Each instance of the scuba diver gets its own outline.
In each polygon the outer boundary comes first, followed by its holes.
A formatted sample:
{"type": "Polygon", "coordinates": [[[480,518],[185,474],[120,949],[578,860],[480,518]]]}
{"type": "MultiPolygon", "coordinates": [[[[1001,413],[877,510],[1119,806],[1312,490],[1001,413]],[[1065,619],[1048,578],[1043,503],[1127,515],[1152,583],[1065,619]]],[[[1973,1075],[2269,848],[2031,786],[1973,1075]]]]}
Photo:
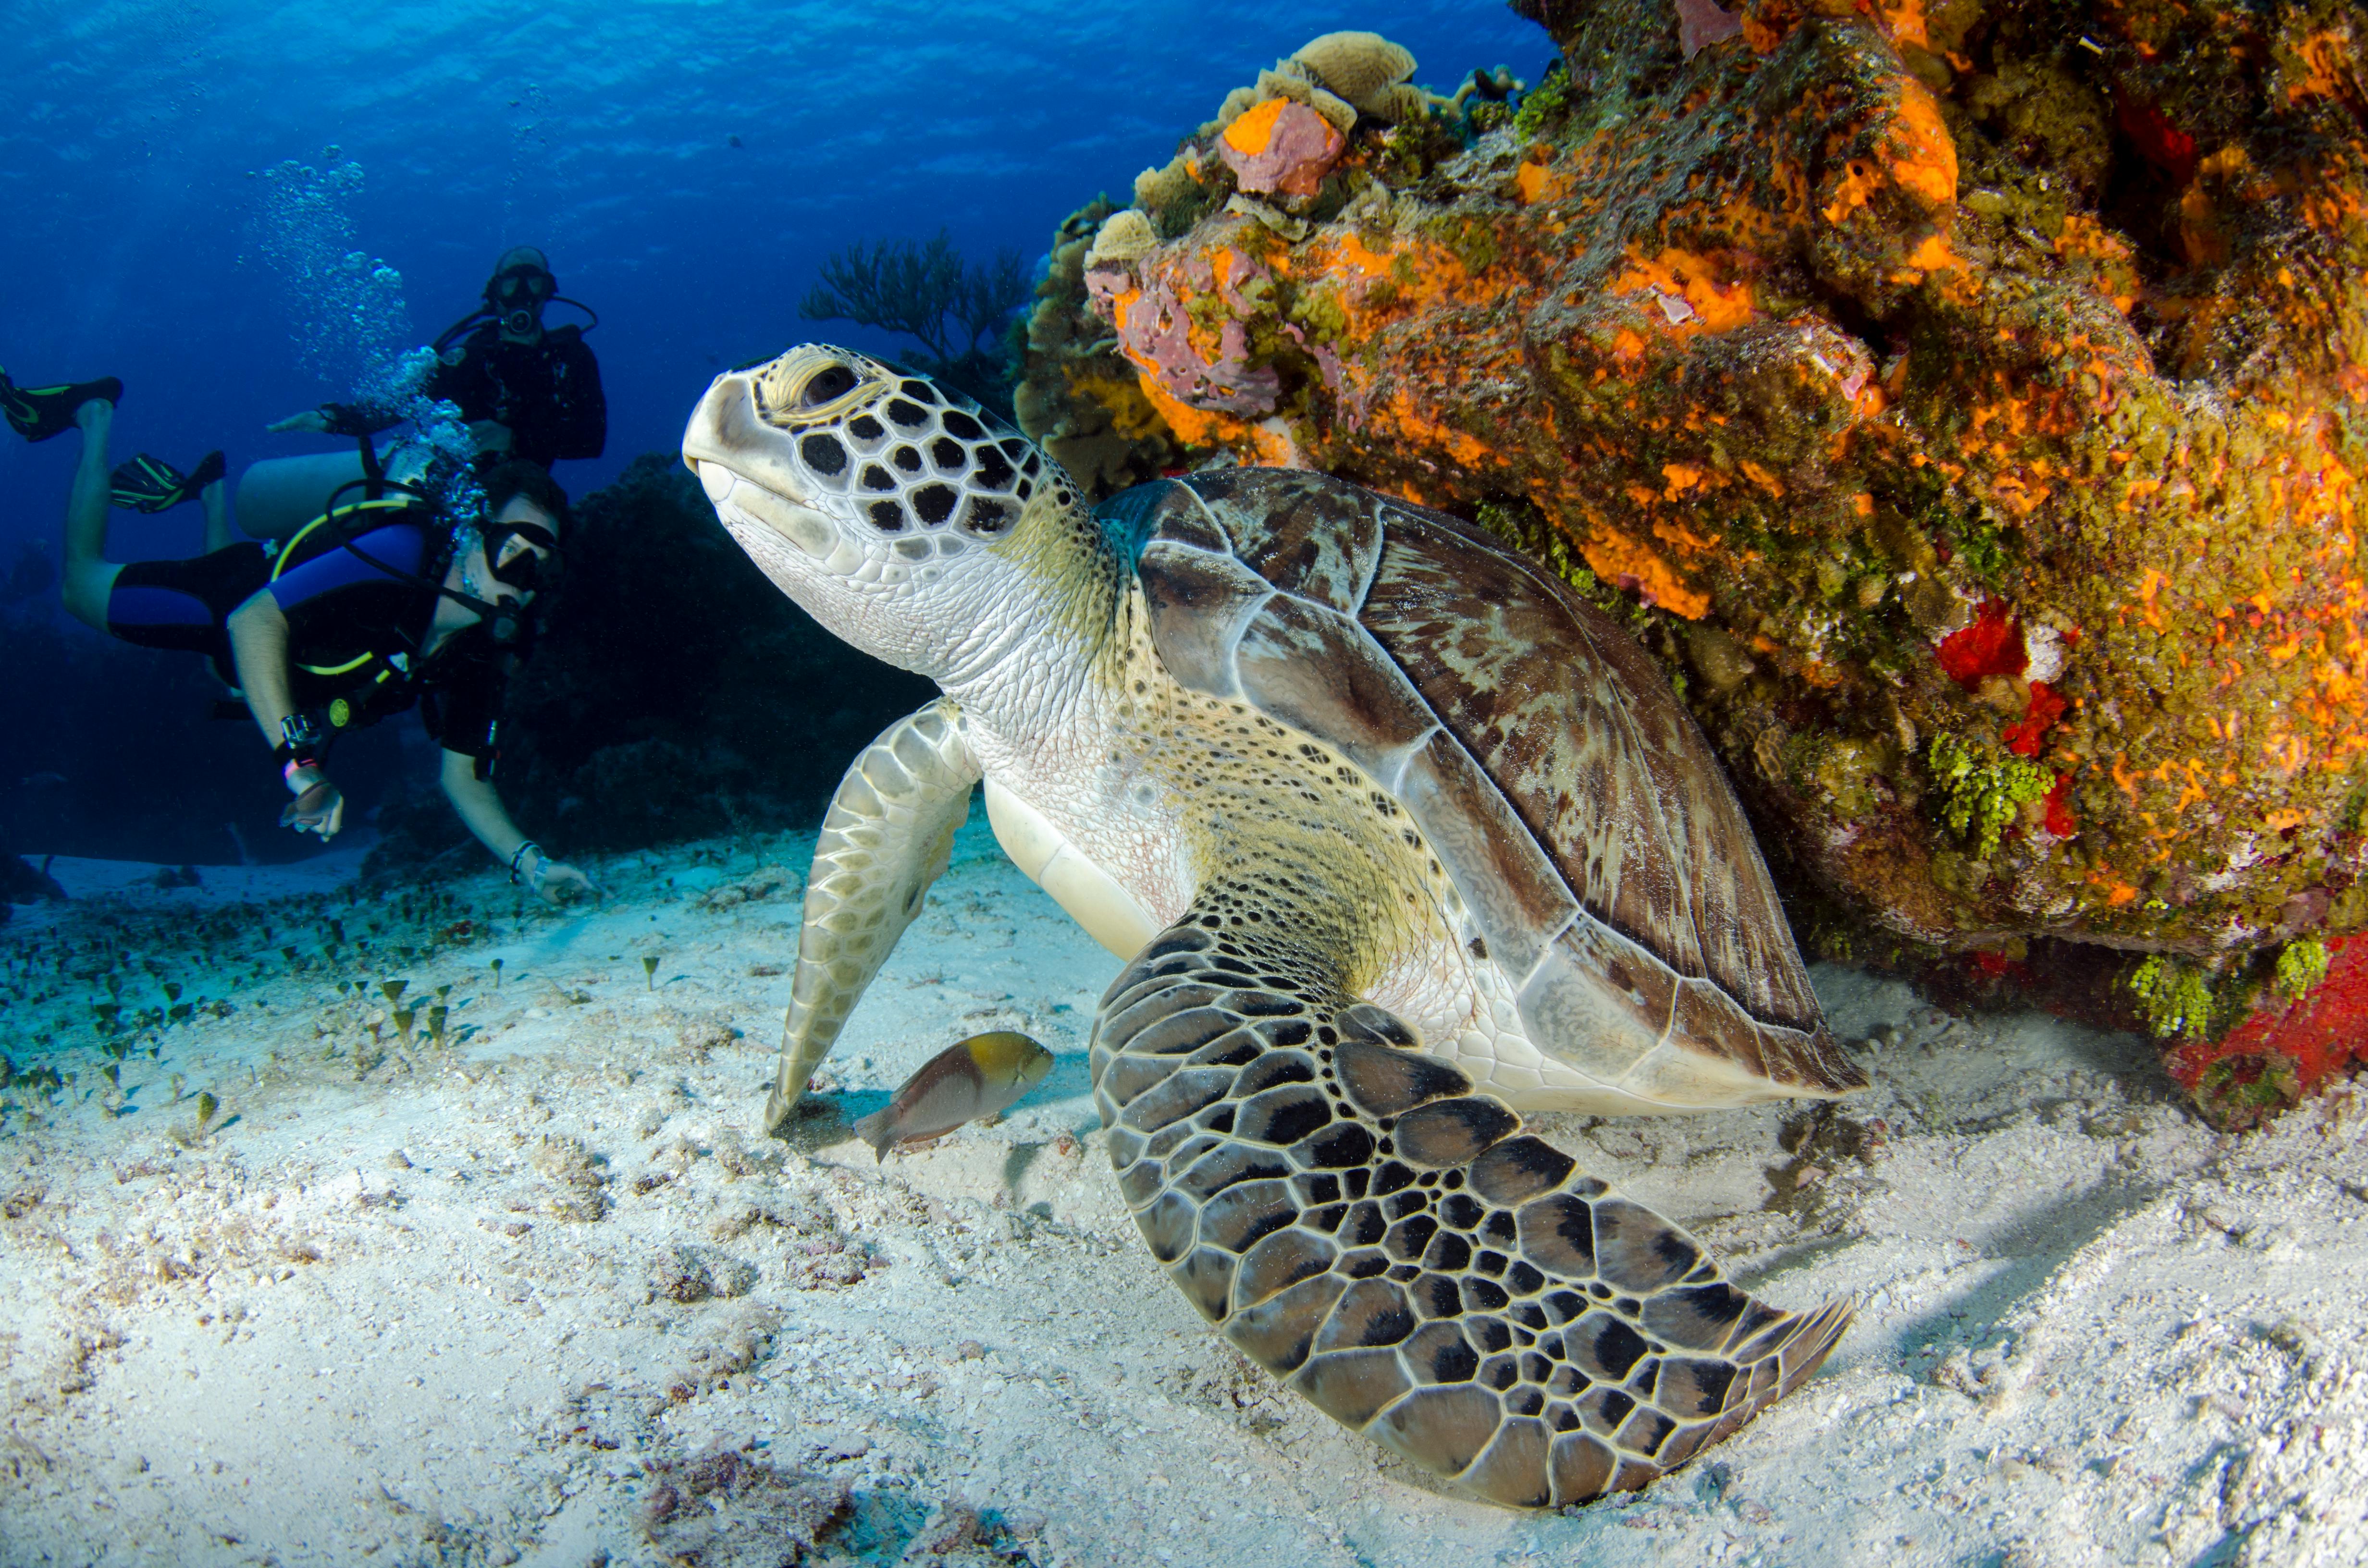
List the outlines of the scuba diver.
{"type": "MultiPolygon", "coordinates": [[[[598,458],[605,449],[607,410],[597,359],[583,335],[599,319],[589,307],[562,295],[541,250],[520,245],[503,253],[476,308],[437,336],[435,365],[417,390],[426,399],[456,404],[481,466],[514,458],[548,469],[554,461],[598,458]],[[542,313],[553,302],[583,310],[590,324],[545,327],[542,313]]],[[[230,511],[241,530],[253,539],[282,541],[318,514],[321,496],[365,477],[363,462],[353,452],[263,460],[243,471],[230,511]]],[[[211,516],[218,501],[205,493],[222,474],[221,453],[211,454],[187,475],[144,452],[119,469],[113,478],[118,506],[154,513],[202,497],[211,516]]],[[[273,423],[269,430],[360,437],[376,435],[400,423],[405,415],[363,403],[332,403],[273,423]]],[[[391,478],[409,482],[418,480],[428,459],[424,449],[398,445],[380,454],[391,478]]]]}
{"type": "Polygon", "coordinates": [[[480,309],[447,328],[433,344],[439,359],[424,390],[427,397],[454,403],[477,438],[480,452],[496,451],[548,468],[556,460],[598,459],[605,449],[606,404],[596,358],[575,324],[545,328],[541,314],[549,302],[566,302],[598,322],[589,307],[561,296],[542,252],[529,245],[506,251],[484,291],[480,309]]]}
{"type": "Polygon", "coordinates": [[[230,539],[218,465],[206,489],[206,553],[188,560],[114,563],[104,558],[109,503],[124,500],[108,468],[108,439],[121,385],[116,379],[43,388],[18,388],[0,370],[0,413],[31,442],[79,429],[84,444],[66,508],[62,601],[85,623],[137,645],[206,653],[264,733],[292,797],[281,824],[328,839],[341,829],[344,803],[325,767],[334,738],[416,705],[442,751],[440,787],[466,826],[518,882],[555,903],[596,889],[581,871],[547,855],[516,827],[493,784],[504,687],[529,636],[536,590],[557,551],[567,509],[565,494],[543,469],[527,461],[499,461],[477,478],[484,498],[483,521],[451,525],[423,487],[388,479],[365,437],[358,479],[315,499],[313,517],[276,548],[230,539]]]}

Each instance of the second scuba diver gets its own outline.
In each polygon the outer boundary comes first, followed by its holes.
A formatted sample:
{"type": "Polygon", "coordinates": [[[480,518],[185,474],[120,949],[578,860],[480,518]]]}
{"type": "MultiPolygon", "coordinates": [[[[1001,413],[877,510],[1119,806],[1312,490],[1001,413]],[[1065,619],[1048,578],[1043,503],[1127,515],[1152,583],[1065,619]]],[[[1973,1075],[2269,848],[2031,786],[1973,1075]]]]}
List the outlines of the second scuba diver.
{"type": "MultiPolygon", "coordinates": [[[[545,326],[543,313],[550,303],[567,303],[598,322],[588,307],[561,295],[543,252],[520,246],[503,253],[473,311],[446,329],[432,345],[438,358],[417,392],[458,406],[480,465],[513,457],[548,469],[554,461],[598,458],[605,449],[607,411],[597,359],[577,324],[545,326]]],[[[238,528],[253,539],[283,540],[319,514],[322,496],[367,476],[359,453],[349,451],[257,460],[239,475],[233,511],[238,528]]],[[[222,454],[217,451],[187,474],[143,452],[115,472],[117,505],[154,513],[202,496],[211,513],[219,501],[207,492],[224,475],[222,454]]],[[[368,437],[394,426],[402,415],[365,403],[329,403],[272,424],[271,431],[368,437]]],[[[416,481],[428,460],[425,449],[398,444],[379,454],[391,478],[416,481]]]]}
{"type": "Polygon", "coordinates": [[[544,470],[528,461],[500,461],[479,476],[485,506],[483,523],[451,527],[421,492],[369,477],[314,499],[314,518],[277,549],[231,540],[218,479],[205,486],[207,552],[191,560],[112,563],[104,557],[109,500],[120,500],[108,469],[108,437],[121,383],[114,379],[70,385],[19,389],[0,371],[0,409],[17,432],[36,442],[78,428],[84,443],[66,508],[63,603],[79,620],[137,645],[203,653],[242,697],[278,759],[292,799],[282,824],[328,839],[342,827],[343,800],[325,772],[327,747],[336,735],[416,705],[442,752],[440,787],[465,824],[517,881],[555,903],[594,888],[580,870],[549,857],[516,827],[492,782],[505,681],[519,654],[541,575],[558,548],[567,498],[544,470]]]}

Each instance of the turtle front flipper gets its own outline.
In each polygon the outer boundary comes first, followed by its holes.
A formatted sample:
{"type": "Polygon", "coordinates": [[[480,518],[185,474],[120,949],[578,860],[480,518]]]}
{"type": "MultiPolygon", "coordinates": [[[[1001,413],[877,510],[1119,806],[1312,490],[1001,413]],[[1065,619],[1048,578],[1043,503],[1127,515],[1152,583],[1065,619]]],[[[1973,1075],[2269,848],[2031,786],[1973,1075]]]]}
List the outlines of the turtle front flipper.
{"type": "Polygon", "coordinates": [[[982,773],[962,734],[957,705],[941,698],[889,727],[852,763],[840,783],[818,835],[807,882],[798,958],[776,1080],[764,1114],[765,1131],[775,1131],[788,1116],[864,991],[923,903],[928,889],[948,867],[953,835],[967,816],[971,794],[982,773]]]}
{"type": "Polygon", "coordinates": [[[1337,969],[1244,886],[1213,890],[1136,957],[1105,994],[1092,1048],[1094,1089],[1124,1196],[1154,1253],[1201,1312],[1244,1352],[1326,1412],[1472,1494],[1509,1506],[1561,1506],[1644,1485],[1730,1433],[1814,1373],[1851,1317],[1846,1301],[1806,1314],[1780,1312],[1732,1287],[1697,1241],[1580,1170],[1452,1065],[1420,1052],[1413,1030],[1387,1011],[1345,994],[1337,969]]]}

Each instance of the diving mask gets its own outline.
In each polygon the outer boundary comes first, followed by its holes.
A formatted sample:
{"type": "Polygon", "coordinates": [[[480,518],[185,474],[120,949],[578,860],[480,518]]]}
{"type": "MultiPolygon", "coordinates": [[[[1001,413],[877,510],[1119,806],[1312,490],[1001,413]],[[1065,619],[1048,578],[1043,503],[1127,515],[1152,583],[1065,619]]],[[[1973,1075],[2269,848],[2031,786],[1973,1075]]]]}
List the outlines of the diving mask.
{"type": "Polygon", "coordinates": [[[559,547],[556,536],[539,525],[527,523],[488,525],[484,532],[484,552],[495,580],[522,592],[532,592],[539,585],[542,565],[542,551],[556,552],[559,547]],[[504,555],[513,537],[520,541],[524,547],[504,555]]]}
{"type": "Polygon", "coordinates": [[[528,335],[538,326],[543,305],[556,295],[556,279],[549,270],[527,262],[500,270],[485,290],[488,302],[498,315],[502,328],[514,335],[528,335]]]}

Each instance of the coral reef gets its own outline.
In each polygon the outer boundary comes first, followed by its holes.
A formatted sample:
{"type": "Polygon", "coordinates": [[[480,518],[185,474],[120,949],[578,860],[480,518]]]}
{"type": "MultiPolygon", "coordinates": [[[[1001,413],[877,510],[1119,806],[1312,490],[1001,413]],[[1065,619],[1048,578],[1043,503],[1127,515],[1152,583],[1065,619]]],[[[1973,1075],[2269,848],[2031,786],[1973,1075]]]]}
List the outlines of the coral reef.
{"type": "MultiPolygon", "coordinates": [[[[935,694],[928,683],[868,658],[816,627],[760,576],[720,529],[696,480],[674,459],[652,453],[577,506],[564,568],[533,653],[509,685],[497,781],[520,824],[541,841],[573,853],[641,846],[704,835],[812,825],[849,760],[885,725],[935,694]]],[[[423,867],[472,872],[483,858],[431,782],[380,814],[385,840],[372,857],[372,876],[423,867]]]]}
{"type": "Polygon", "coordinates": [[[2368,1038],[2368,942],[2341,937],[2300,946],[2312,956],[2302,963],[2300,995],[2285,973],[2290,964],[2282,954],[2272,996],[2220,1038],[2181,1042],[2169,1054],[2172,1074],[2192,1091],[2219,1126],[2248,1126],[2342,1072],[2368,1038]]]}
{"type": "MultiPolygon", "coordinates": [[[[2212,991],[2212,1071],[2273,1098],[2313,1087],[2358,1051],[2279,1032],[2315,1010],[2274,984],[2280,952],[2315,939],[2338,955],[2319,990],[2346,983],[2338,939],[2368,923],[2368,23],[2329,1],[2129,0],[2089,13],[2020,0],[1845,6],[1835,0],[1517,0],[1562,46],[1560,67],[1527,95],[1462,94],[1361,113],[1312,191],[1247,188],[1234,130],[1281,93],[1268,72],[1133,193],[1156,246],[1084,263],[1107,202],[1070,220],[1032,317],[1019,416],[1096,490],[1209,461],[1308,464],[1480,521],[1558,569],[1656,650],[1730,767],[1826,951],[1933,972],[2046,963],[2112,985],[2100,1010],[2143,1023],[2135,969],[2156,956],[2212,991]]],[[[2207,1048],[2180,1030],[2174,1066],[2207,1048]]]]}
{"type": "Polygon", "coordinates": [[[843,320],[907,335],[923,347],[916,368],[960,389],[984,405],[1008,415],[1014,358],[1004,340],[1007,324],[1029,298],[1018,252],[1005,249],[985,265],[965,260],[943,231],[925,244],[901,240],[854,243],[822,264],[821,279],[799,303],[801,318],[817,321],[843,320]]]}

